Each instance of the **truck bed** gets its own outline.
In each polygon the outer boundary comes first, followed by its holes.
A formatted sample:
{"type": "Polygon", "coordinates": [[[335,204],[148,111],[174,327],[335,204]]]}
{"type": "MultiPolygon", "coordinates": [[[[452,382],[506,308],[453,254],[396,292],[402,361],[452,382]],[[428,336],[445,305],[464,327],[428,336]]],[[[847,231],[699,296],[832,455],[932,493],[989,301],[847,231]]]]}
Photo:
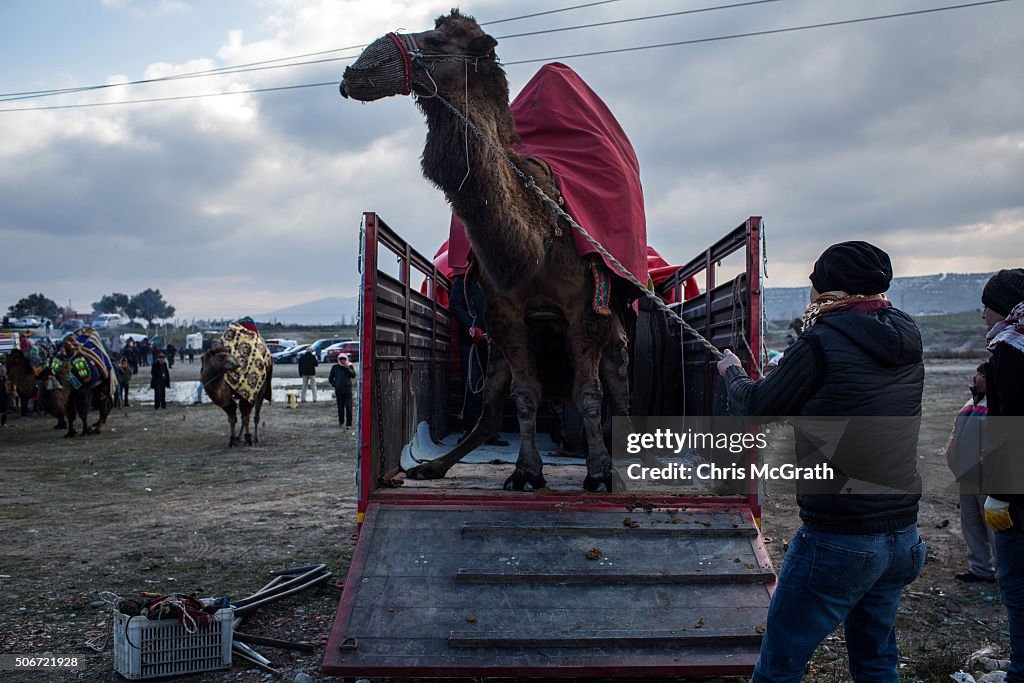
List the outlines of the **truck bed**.
{"type": "Polygon", "coordinates": [[[371,503],[365,519],[341,603],[324,662],[324,672],[335,675],[390,676],[605,676],[745,674],[756,660],[775,576],[748,508],[640,509],[560,509],[540,500],[535,506],[396,504],[371,503]]]}

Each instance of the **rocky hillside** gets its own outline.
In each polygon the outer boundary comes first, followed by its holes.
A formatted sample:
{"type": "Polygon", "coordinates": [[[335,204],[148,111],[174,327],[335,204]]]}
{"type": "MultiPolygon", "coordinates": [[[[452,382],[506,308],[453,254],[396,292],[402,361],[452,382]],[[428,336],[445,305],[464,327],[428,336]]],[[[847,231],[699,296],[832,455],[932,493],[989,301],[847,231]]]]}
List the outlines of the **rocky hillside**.
{"type": "MultiPolygon", "coordinates": [[[[924,276],[895,278],[887,295],[895,306],[915,316],[944,314],[980,310],[981,306],[980,299],[981,292],[991,273],[956,274],[949,273],[924,276]]],[[[802,315],[808,299],[808,287],[772,288],[768,286],[766,290],[766,307],[769,320],[788,320],[802,315]]]]}

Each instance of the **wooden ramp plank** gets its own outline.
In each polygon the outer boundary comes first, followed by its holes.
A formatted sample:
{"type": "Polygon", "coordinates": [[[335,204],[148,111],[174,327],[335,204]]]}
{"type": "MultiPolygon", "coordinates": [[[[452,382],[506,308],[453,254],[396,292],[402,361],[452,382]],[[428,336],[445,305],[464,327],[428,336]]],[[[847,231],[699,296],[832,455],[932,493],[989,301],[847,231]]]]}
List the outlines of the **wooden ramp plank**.
{"type": "Polygon", "coordinates": [[[660,537],[712,536],[725,537],[757,537],[758,531],[754,525],[742,525],[735,524],[721,525],[701,524],[694,522],[685,522],[676,526],[644,526],[642,520],[626,517],[628,521],[618,526],[575,525],[569,526],[551,524],[517,525],[506,522],[484,524],[471,522],[463,525],[461,531],[462,536],[529,536],[533,535],[554,536],[584,535],[593,536],[660,537]]]}
{"type": "Polygon", "coordinates": [[[583,630],[572,632],[536,632],[528,635],[512,631],[488,631],[482,632],[452,631],[447,642],[452,647],[488,647],[511,648],[534,647],[563,647],[626,646],[633,644],[653,645],[657,644],[678,645],[706,644],[713,641],[716,645],[729,644],[760,645],[762,635],[757,632],[744,632],[728,629],[695,629],[691,631],[662,630],[583,630]]]}
{"type": "Polygon", "coordinates": [[[606,585],[639,584],[680,584],[767,583],[775,580],[775,575],[772,571],[756,570],[721,572],[679,572],[665,571],[657,573],[631,572],[599,568],[579,571],[549,572],[531,572],[527,571],[515,572],[492,572],[469,569],[459,569],[454,580],[458,583],[487,584],[583,584],[606,585]]]}

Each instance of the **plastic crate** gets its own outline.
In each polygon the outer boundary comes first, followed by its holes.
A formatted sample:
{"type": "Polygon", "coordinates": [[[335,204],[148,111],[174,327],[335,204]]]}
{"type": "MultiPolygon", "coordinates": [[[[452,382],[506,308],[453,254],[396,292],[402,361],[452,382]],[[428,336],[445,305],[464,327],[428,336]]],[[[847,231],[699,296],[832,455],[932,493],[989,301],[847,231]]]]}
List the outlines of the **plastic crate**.
{"type": "Polygon", "coordinates": [[[142,616],[130,617],[115,610],[113,623],[114,637],[114,670],[125,678],[133,680],[201,672],[231,667],[232,650],[233,608],[224,608],[216,613],[217,621],[197,626],[193,633],[187,632],[184,626],[175,619],[150,620],[142,616]]]}

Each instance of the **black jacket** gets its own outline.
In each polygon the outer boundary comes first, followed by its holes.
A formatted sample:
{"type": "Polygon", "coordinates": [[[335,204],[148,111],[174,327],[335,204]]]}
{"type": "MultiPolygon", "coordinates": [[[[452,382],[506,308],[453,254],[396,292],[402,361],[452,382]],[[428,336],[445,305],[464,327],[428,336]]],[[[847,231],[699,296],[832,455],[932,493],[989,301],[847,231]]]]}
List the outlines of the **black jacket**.
{"type": "Polygon", "coordinates": [[[167,364],[154,360],[151,370],[151,376],[150,389],[156,389],[161,386],[166,388],[171,386],[169,371],[167,364]]]}
{"type": "Polygon", "coordinates": [[[351,393],[352,389],[352,380],[357,375],[354,367],[350,364],[346,366],[335,364],[332,368],[329,375],[329,382],[337,394],[351,393]]]}
{"type": "Polygon", "coordinates": [[[1024,514],[1024,481],[1018,463],[1024,460],[1024,451],[1021,444],[1019,422],[1024,419],[1024,353],[1006,343],[999,343],[993,350],[986,374],[986,396],[988,400],[988,425],[986,429],[985,453],[983,459],[983,488],[995,498],[1013,503],[1019,513],[1024,514]]]}
{"type": "Polygon", "coordinates": [[[311,376],[315,375],[318,362],[312,352],[308,350],[300,354],[298,361],[298,370],[300,376],[311,376]]]}
{"type": "Polygon", "coordinates": [[[842,310],[825,314],[786,351],[778,369],[761,382],[753,382],[737,367],[726,373],[732,414],[779,417],[812,416],[844,418],[830,423],[823,441],[820,420],[794,420],[795,444],[798,464],[808,467],[828,460],[837,471],[837,481],[797,485],[801,517],[809,526],[833,533],[881,533],[916,522],[921,483],[916,469],[918,432],[924,379],[921,337],[913,318],[895,308],[879,308],[866,313],[842,310]],[[858,494],[866,480],[873,491],[882,486],[897,492],[889,494],[858,494]]]}

